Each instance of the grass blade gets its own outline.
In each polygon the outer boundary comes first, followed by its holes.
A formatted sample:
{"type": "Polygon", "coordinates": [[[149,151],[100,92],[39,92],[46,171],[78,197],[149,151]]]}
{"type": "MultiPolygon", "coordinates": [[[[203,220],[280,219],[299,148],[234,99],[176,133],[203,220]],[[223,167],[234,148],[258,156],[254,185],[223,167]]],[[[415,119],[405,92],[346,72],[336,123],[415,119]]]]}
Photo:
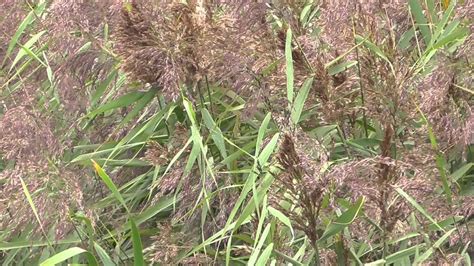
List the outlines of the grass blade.
{"type": "Polygon", "coordinates": [[[127,206],[125,202],[125,201],[110,177],[107,175],[100,165],[93,160],[91,160],[96,171],[99,176],[105,184],[111,191],[113,195],[122,205],[125,209],[126,209],[127,213],[131,213],[127,206]]]}
{"type": "Polygon", "coordinates": [[[270,243],[262,252],[255,265],[267,265],[267,262],[271,255],[273,250],[274,243],[270,243]]]}
{"type": "Polygon", "coordinates": [[[281,222],[289,228],[291,232],[293,237],[294,237],[294,232],[293,227],[292,227],[290,218],[289,218],[284,214],[280,211],[272,207],[268,207],[268,210],[271,215],[275,217],[281,222]]]}
{"type": "Polygon", "coordinates": [[[294,124],[296,124],[299,122],[304,106],[305,103],[308,96],[313,83],[313,77],[309,77],[304,83],[299,91],[294,103],[293,108],[291,113],[291,117],[294,124]]]}
{"type": "Polygon", "coordinates": [[[396,191],[403,197],[424,216],[438,228],[439,230],[444,231],[445,231],[426,211],[422,206],[418,204],[414,198],[413,198],[400,188],[395,188],[396,191]]]}
{"type": "Polygon", "coordinates": [[[94,247],[96,251],[97,255],[98,255],[102,263],[102,265],[107,266],[111,266],[116,265],[112,260],[105,250],[101,247],[98,243],[94,242],[94,247]]]}
{"type": "Polygon", "coordinates": [[[428,130],[429,137],[431,144],[432,148],[437,152],[436,159],[436,164],[438,169],[440,173],[440,177],[443,185],[443,189],[449,203],[451,204],[452,200],[452,194],[450,186],[448,181],[448,177],[446,171],[446,164],[447,166],[446,160],[443,154],[440,152],[438,143],[435,135],[433,130],[426,117],[419,107],[417,107],[418,111],[420,112],[423,123],[427,126],[428,130]]]}
{"type": "Polygon", "coordinates": [[[409,5],[411,13],[415,19],[416,23],[416,24],[422,35],[426,45],[429,45],[431,41],[431,33],[427,18],[425,16],[423,13],[423,10],[421,5],[418,0],[409,0],[409,5]]]}
{"type": "Polygon", "coordinates": [[[93,117],[97,115],[113,109],[124,107],[128,106],[137,101],[143,97],[145,93],[141,92],[135,91],[122,96],[117,99],[103,105],[88,114],[87,113],[87,117],[93,117]]]}
{"type": "Polygon", "coordinates": [[[50,246],[52,246],[49,240],[46,232],[41,221],[37,210],[27,186],[22,177],[20,177],[20,179],[23,191],[31,208],[36,219],[45,238],[46,238],[49,245],[50,246]]]}
{"type": "Polygon", "coordinates": [[[335,75],[344,71],[345,71],[353,66],[357,65],[358,62],[354,60],[350,60],[350,61],[343,62],[336,65],[332,66],[328,68],[328,74],[331,75],[335,75]]]}
{"type": "Polygon", "coordinates": [[[420,245],[413,246],[396,252],[390,255],[385,258],[387,266],[388,265],[389,265],[403,259],[408,258],[416,253],[416,250],[419,250],[422,246],[423,248],[424,244],[418,244],[420,245]]]}
{"type": "Polygon", "coordinates": [[[340,216],[335,221],[330,223],[327,227],[323,234],[318,240],[319,244],[330,237],[335,235],[341,231],[355,220],[359,214],[365,201],[365,197],[361,197],[340,216]]]}
{"type": "MultiPolygon", "coordinates": [[[[30,49],[41,37],[45,32],[46,34],[46,30],[44,30],[34,35],[22,46],[24,48],[19,50],[10,67],[9,72],[11,72],[11,71],[15,66],[27,53],[25,50],[26,49],[30,49]]],[[[38,60],[41,62],[38,57],[37,61],[38,60]]]]}
{"type": "Polygon", "coordinates": [[[43,12],[46,6],[46,2],[44,1],[40,1],[40,4],[33,10],[31,10],[19,26],[16,31],[9,43],[2,65],[3,66],[17,44],[20,38],[25,32],[26,28],[35,20],[36,16],[40,16],[43,12]]]}
{"type": "Polygon", "coordinates": [[[429,258],[436,250],[440,248],[443,243],[448,240],[449,236],[456,230],[456,228],[452,228],[452,229],[448,231],[436,241],[432,247],[431,247],[426,251],[419,257],[417,259],[415,262],[416,265],[418,265],[429,258]]]}
{"type": "Polygon", "coordinates": [[[474,163],[468,163],[457,170],[453,173],[451,174],[451,178],[453,181],[454,182],[458,181],[460,179],[473,168],[474,168],[474,163]]]}
{"type": "Polygon", "coordinates": [[[142,266],[146,265],[144,261],[142,244],[139,232],[137,227],[133,219],[131,217],[130,219],[130,223],[132,235],[133,248],[134,254],[134,265],[137,266],[142,266]]]}
{"type": "Polygon", "coordinates": [[[202,112],[204,123],[208,129],[214,142],[218,149],[221,154],[222,158],[226,158],[227,156],[227,150],[225,146],[225,143],[222,131],[221,130],[215,122],[207,109],[202,109],[202,112]]]}
{"type": "Polygon", "coordinates": [[[62,263],[75,256],[82,254],[86,255],[89,265],[93,266],[98,265],[98,263],[95,257],[89,252],[88,251],[78,247],[74,247],[63,251],[51,257],[40,264],[40,266],[53,266],[62,263]]]}
{"type": "Polygon", "coordinates": [[[121,122],[117,127],[117,128],[121,128],[124,126],[137,116],[138,116],[139,113],[143,111],[148,104],[153,100],[156,94],[156,90],[154,89],[150,89],[149,91],[144,94],[141,98],[137,100],[136,104],[132,110],[125,116],[121,122]]]}
{"type": "Polygon", "coordinates": [[[247,265],[258,265],[256,264],[255,264],[258,258],[258,256],[260,253],[260,251],[264,244],[267,237],[270,232],[271,224],[267,224],[262,234],[256,247],[252,253],[251,257],[250,257],[248,262],[247,265]]]}

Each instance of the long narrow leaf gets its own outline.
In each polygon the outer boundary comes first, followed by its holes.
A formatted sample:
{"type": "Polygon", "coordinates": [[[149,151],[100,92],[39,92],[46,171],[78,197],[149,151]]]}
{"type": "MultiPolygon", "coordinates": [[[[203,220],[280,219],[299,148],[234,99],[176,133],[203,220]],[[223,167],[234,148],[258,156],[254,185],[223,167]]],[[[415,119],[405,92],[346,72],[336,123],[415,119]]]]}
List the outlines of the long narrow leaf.
{"type": "Polygon", "coordinates": [[[423,10],[419,0],[409,0],[409,4],[410,10],[417,24],[417,26],[420,31],[422,35],[426,45],[429,45],[431,40],[431,32],[428,23],[428,21],[423,13],[423,10]]]}
{"type": "Polygon", "coordinates": [[[125,209],[126,209],[127,213],[131,213],[127,206],[125,202],[125,201],[110,177],[107,175],[100,165],[93,160],[91,160],[96,171],[99,176],[106,185],[111,191],[114,196],[122,205],[125,209]]]}
{"type": "Polygon", "coordinates": [[[269,233],[271,224],[267,224],[267,225],[264,230],[254,251],[252,253],[251,257],[250,257],[248,262],[247,265],[255,265],[255,263],[257,260],[259,256],[261,248],[262,248],[269,233]]]}
{"type": "Polygon", "coordinates": [[[99,258],[104,266],[111,266],[116,265],[112,260],[105,250],[101,247],[98,243],[94,242],[94,247],[99,258]]]}
{"type": "MultiPolygon", "coordinates": [[[[41,37],[46,31],[44,30],[32,36],[23,46],[25,48],[30,49],[41,37]]],[[[15,66],[27,53],[25,50],[26,49],[20,49],[18,52],[11,65],[10,68],[9,73],[15,66]]]]}
{"type": "Polygon", "coordinates": [[[206,126],[210,132],[213,140],[218,149],[221,154],[222,158],[226,158],[227,156],[227,151],[225,145],[223,134],[221,130],[215,122],[207,109],[202,109],[202,113],[204,122],[206,126]]]}
{"type": "Polygon", "coordinates": [[[415,263],[417,265],[418,265],[429,258],[436,250],[440,248],[443,243],[447,241],[450,235],[456,230],[458,229],[454,228],[448,231],[434,243],[435,244],[431,247],[419,257],[417,259],[415,263]]]}
{"type": "Polygon", "coordinates": [[[133,219],[131,217],[130,219],[130,223],[132,235],[133,248],[134,254],[134,265],[137,266],[144,266],[145,264],[143,254],[143,248],[139,232],[137,227],[133,219]]]}
{"type": "Polygon", "coordinates": [[[414,198],[413,198],[400,188],[395,188],[395,190],[411,204],[416,209],[430,221],[440,230],[443,231],[445,230],[441,227],[439,225],[426,211],[422,206],[418,204],[414,198]]]}
{"type": "Polygon", "coordinates": [[[293,123],[296,124],[299,122],[304,105],[308,96],[313,83],[313,78],[311,77],[306,80],[305,81],[300,89],[293,105],[293,108],[291,114],[291,118],[293,123]]]}
{"type": "Polygon", "coordinates": [[[62,263],[75,256],[82,254],[86,255],[89,265],[93,266],[98,265],[98,263],[95,257],[89,252],[88,251],[78,247],[74,247],[63,251],[55,255],[41,263],[40,266],[53,266],[62,263]]]}
{"type": "Polygon", "coordinates": [[[332,236],[333,236],[342,231],[342,230],[353,222],[359,214],[365,201],[365,197],[361,197],[340,216],[334,222],[330,223],[318,241],[320,243],[332,236]]]}
{"type": "Polygon", "coordinates": [[[46,232],[44,228],[40,218],[37,210],[30,193],[22,177],[20,177],[20,180],[22,187],[24,193],[36,219],[38,223],[41,230],[47,239],[48,242],[51,247],[51,244],[48,238],[47,237],[46,232]]]}
{"type": "Polygon", "coordinates": [[[41,15],[45,9],[46,5],[46,1],[40,1],[39,5],[33,10],[32,9],[18,27],[15,33],[9,43],[2,65],[4,65],[6,60],[10,55],[17,44],[20,38],[25,32],[26,28],[34,21],[36,17],[41,15]]]}
{"type": "Polygon", "coordinates": [[[92,117],[110,110],[128,106],[135,102],[141,98],[142,98],[145,93],[141,92],[135,91],[122,96],[112,101],[101,106],[95,110],[86,115],[88,116],[86,117],[92,117]]]}

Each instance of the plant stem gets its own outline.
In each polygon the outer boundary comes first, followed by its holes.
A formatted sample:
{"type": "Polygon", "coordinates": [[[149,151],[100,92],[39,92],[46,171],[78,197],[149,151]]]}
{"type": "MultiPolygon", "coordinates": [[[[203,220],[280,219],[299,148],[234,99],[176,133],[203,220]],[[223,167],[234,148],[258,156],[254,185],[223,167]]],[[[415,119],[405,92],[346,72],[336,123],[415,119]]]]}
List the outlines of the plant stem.
{"type": "Polygon", "coordinates": [[[309,264],[310,265],[320,266],[321,265],[319,249],[317,243],[313,242],[312,245],[314,251],[314,255],[312,259],[309,264]]]}

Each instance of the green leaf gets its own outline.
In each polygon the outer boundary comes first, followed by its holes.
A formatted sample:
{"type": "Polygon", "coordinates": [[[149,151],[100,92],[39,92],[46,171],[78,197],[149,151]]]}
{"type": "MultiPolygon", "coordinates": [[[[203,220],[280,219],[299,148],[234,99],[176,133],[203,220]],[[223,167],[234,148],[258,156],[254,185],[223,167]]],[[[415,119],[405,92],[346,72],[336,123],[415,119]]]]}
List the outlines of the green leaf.
{"type": "Polygon", "coordinates": [[[451,179],[455,182],[462,178],[462,177],[474,167],[474,163],[468,163],[457,170],[453,173],[451,175],[451,179]]]}
{"type": "Polygon", "coordinates": [[[462,251],[460,255],[463,257],[465,261],[467,266],[471,266],[472,265],[471,260],[470,252],[468,252],[468,249],[472,242],[470,241],[468,241],[465,245],[465,246],[462,251]]]}
{"type": "Polygon", "coordinates": [[[445,243],[448,239],[451,234],[456,230],[458,230],[456,228],[452,228],[452,229],[448,231],[434,243],[435,244],[426,251],[419,257],[417,259],[415,262],[416,265],[418,265],[429,258],[435,251],[441,247],[441,245],[445,243]]]}
{"type": "MultiPolygon", "coordinates": [[[[235,229],[236,222],[230,224],[224,228],[220,230],[210,237],[198,245],[197,245],[189,252],[186,254],[188,255],[192,254],[200,250],[204,247],[211,244],[227,238],[228,237],[221,237],[224,235],[229,231],[235,229]]],[[[248,220],[242,224],[250,222],[248,220]]]]}
{"type": "Polygon", "coordinates": [[[373,138],[357,138],[359,139],[355,139],[348,141],[349,144],[349,142],[353,144],[359,145],[363,147],[375,148],[376,147],[380,145],[381,141],[381,140],[373,138]]]}
{"type": "Polygon", "coordinates": [[[433,23],[437,23],[438,19],[438,17],[434,0],[425,0],[426,5],[428,10],[428,13],[429,17],[433,23]]]}
{"type": "Polygon", "coordinates": [[[127,206],[125,202],[125,201],[110,177],[107,175],[100,165],[93,160],[91,160],[96,171],[99,176],[106,185],[111,191],[114,196],[123,206],[126,209],[127,213],[131,213],[127,206]]]}
{"type": "Polygon", "coordinates": [[[247,265],[256,265],[255,263],[257,260],[260,253],[261,248],[262,248],[269,233],[271,228],[271,224],[267,224],[262,234],[256,247],[253,251],[251,256],[250,257],[248,262],[247,265]]]}
{"type": "MultiPolygon", "coordinates": [[[[267,173],[263,179],[263,180],[256,193],[257,194],[256,199],[257,200],[252,200],[248,202],[248,203],[244,208],[236,223],[236,227],[238,228],[242,223],[248,220],[248,219],[254,212],[257,206],[262,202],[265,195],[267,194],[268,190],[273,182],[274,178],[271,174],[267,173]]],[[[243,188],[247,191],[250,191],[250,188],[243,188]]],[[[249,176],[253,174],[254,175],[253,171],[249,176]]]]}
{"type": "Polygon", "coordinates": [[[190,137],[187,141],[179,151],[174,156],[171,160],[164,172],[162,176],[162,177],[166,175],[168,172],[173,166],[177,161],[182,154],[187,150],[188,146],[192,143],[192,139],[190,137]]]}
{"type": "MultiPolygon", "coordinates": [[[[264,119],[259,129],[256,142],[254,161],[251,174],[249,175],[244,188],[245,190],[246,186],[251,187],[253,192],[253,198],[255,202],[255,207],[259,201],[259,196],[256,189],[256,180],[258,176],[260,171],[258,166],[263,166],[265,164],[273,150],[274,149],[265,149],[265,154],[262,156],[260,156],[260,150],[268,128],[270,121],[271,117],[271,113],[268,113],[264,119]]],[[[272,140],[272,145],[275,146],[278,136],[274,136],[272,140]]]]}
{"type": "Polygon", "coordinates": [[[433,48],[436,49],[440,48],[450,43],[464,38],[469,35],[469,29],[464,27],[460,28],[458,28],[453,31],[449,34],[445,36],[443,36],[434,44],[433,48]]]}
{"type": "Polygon", "coordinates": [[[89,264],[89,265],[94,266],[94,265],[98,265],[98,263],[95,257],[89,252],[81,248],[77,247],[72,247],[57,254],[46,260],[39,265],[42,266],[53,266],[61,263],[66,261],[70,258],[71,258],[80,254],[85,254],[89,264]]]}
{"type": "Polygon", "coordinates": [[[381,58],[387,62],[391,64],[390,60],[388,58],[383,52],[380,48],[373,43],[363,37],[359,35],[356,35],[355,38],[357,43],[359,44],[361,43],[367,48],[381,58]]]}
{"type": "Polygon", "coordinates": [[[133,248],[134,258],[134,265],[137,266],[144,266],[145,264],[143,254],[143,249],[141,240],[139,232],[137,227],[133,219],[130,216],[130,223],[132,235],[133,248]]]}
{"type": "Polygon", "coordinates": [[[170,209],[176,202],[175,203],[176,198],[171,196],[163,196],[153,205],[149,207],[140,213],[138,214],[134,214],[134,222],[138,225],[139,225],[149,220],[157,215],[170,209]]]}
{"type": "MultiPolygon", "coordinates": [[[[466,217],[462,216],[449,216],[444,219],[440,221],[437,222],[438,225],[443,228],[448,228],[452,226],[450,225],[454,225],[457,223],[461,221],[466,217]]],[[[428,224],[426,227],[426,229],[430,231],[434,231],[438,230],[437,226],[434,224],[428,224]]]]}
{"type": "Polygon", "coordinates": [[[116,265],[112,260],[105,250],[101,247],[98,243],[94,242],[94,247],[96,251],[99,258],[104,266],[112,266],[116,265]]]}
{"type": "Polygon", "coordinates": [[[136,103],[136,104],[132,110],[125,116],[117,127],[117,128],[121,128],[122,127],[128,123],[142,112],[149,103],[153,100],[156,95],[157,91],[155,89],[151,89],[143,95],[136,103]]]}
{"type": "Polygon", "coordinates": [[[221,154],[222,158],[226,158],[227,156],[227,151],[225,145],[224,137],[222,132],[221,130],[215,122],[207,109],[202,109],[202,113],[204,122],[206,126],[211,134],[211,136],[216,146],[221,154]]]}
{"type": "Polygon", "coordinates": [[[428,23],[428,21],[423,13],[423,10],[421,5],[418,0],[409,0],[409,4],[410,10],[414,18],[415,18],[416,24],[422,35],[426,45],[429,45],[431,40],[431,32],[428,23]]]}
{"type": "Polygon", "coordinates": [[[257,138],[256,145],[255,157],[258,157],[259,155],[262,144],[271,118],[271,113],[268,113],[265,117],[259,129],[257,138]]]}
{"type": "MultiPolygon", "coordinates": [[[[449,26],[445,29],[446,26],[454,10],[455,5],[456,1],[450,1],[448,8],[443,12],[443,16],[440,21],[436,23],[435,28],[432,39],[432,43],[438,40],[442,33],[443,34],[450,33],[449,26]]],[[[459,20],[458,23],[459,25],[459,20]]],[[[454,26],[453,29],[455,28],[454,26]]]]}
{"type": "MultiPolygon", "coordinates": [[[[258,224],[256,230],[254,230],[254,235],[256,240],[259,239],[260,239],[260,234],[261,236],[263,226],[266,221],[266,219],[268,212],[268,197],[266,196],[262,196],[263,200],[262,205],[262,211],[261,209],[260,213],[257,213],[258,217],[258,224]]],[[[253,249],[254,248],[255,249],[256,248],[258,244],[257,241],[254,241],[253,249]]],[[[260,203],[255,203],[258,204],[260,203]]],[[[257,255],[259,254],[254,254],[257,255]]]]}
{"type": "Polygon", "coordinates": [[[10,41],[5,55],[2,64],[3,66],[5,62],[17,44],[20,37],[24,34],[27,27],[29,25],[34,21],[36,17],[41,15],[43,12],[46,6],[46,2],[45,1],[41,1],[39,5],[33,10],[32,9],[18,27],[15,33],[10,41]]]}
{"type": "Polygon", "coordinates": [[[407,30],[400,38],[397,45],[399,48],[403,50],[408,48],[410,46],[410,42],[415,36],[415,31],[412,27],[411,29],[407,30]]]}
{"type": "Polygon", "coordinates": [[[107,103],[101,106],[95,110],[86,115],[88,116],[86,117],[93,117],[101,113],[103,113],[110,110],[128,106],[135,102],[144,96],[145,93],[143,92],[134,91],[134,92],[129,93],[120,97],[117,99],[107,103]]]}
{"type": "Polygon", "coordinates": [[[114,148],[106,149],[102,150],[98,150],[90,153],[82,154],[78,156],[71,161],[71,163],[75,163],[79,162],[88,161],[90,162],[91,159],[96,159],[109,154],[114,151],[118,152],[120,151],[124,151],[135,147],[140,146],[145,144],[145,142],[137,142],[135,143],[123,145],[118,150],[114,148]]]}
{"type": "MultiPolygon", "coordinates": [[[[43,35],[48,31],[44,30],[34,35],[22,46],[24,48],[19,50],[10,67],[9,72],[15,67],[15,66],[27,53],[25,49],[30,49],[42,36],[43,35]]],[[[43,62],[38,58],[37,60],[41,62],[43,62]]]]}
{"type": "Polygon", "coordinates": [[[286,36],[285,50],[286,66],[287,88],[287,96],[289,104],[293,103],[294,91],[294,70],[293,66],[292,49],[292,33],[291,28],[288,28],[286,36]]]}
{"type": "MultiPolygon", "coordinates": [[[[324,68],[329,70],[332,67],[343,58],[349,54],[354,50],[360,46],[364,44],[364,42],[363,41],[359,42],[357,40],[357,34],[356,37],[356,43],[358,43],[343,53],[338,56],[334,59],[324,65],[324,68]]],[[[360,35],[359,37],[361,38],[360,35]]]]}
{"type": "Polygon", "coordinates": [[[87,51],[90,50],[91,46],[92,48],[92,42],[88,41],[90,42],[87,42],[82,46],[78,49],[77,48],[76,54],[79,54],[87,51]]]}
{"type": "MultiPolygon", "coordinates": [[[[33,240],[29,239],[27,240],[23,240],[8,242],[6,243],[0,242],[0,251],[3,251],[19,249],[27,249],[39,247],[44,247],[50,245],[47,240],[33,240]]],[[[66,245],[77,244],[82,242],[82,240],[78,238],[68,238],[70,239],[63,240],[59,240],[55,241],[55,245],[66,245]]]]}
{"type": "Polygon", "coordinates": [[[458,27],[461,22],[459,19],[456,19],[452,21],[446,26],[446,28],[441,31],[439,38],[436,39],[436,41],[440,41],[438,40],[441,39],[447,36],[453,32],[454,31],[460,28],[458,28],[458,27]]]}
{"type": "Polygon", "coordinates": [[[398,261],[404,259],[408,258],[416,253],[416,251],[426,245],[424,244],[418,244],[420,245],[413,246],[396,252],[392,254],[391,254],[385,258],[386,260],[386,265],[389,265],[398,261]]]}
{"type": "Polygon", "coordinates": [[[435,135],[433,130],[426,117],[419,107],[417,106],[418,111],[420,112],[423,123],[427,126],[428,130],[429,137],[431,144],[432,148],[437,152],[436,160],[436,164],[439,172],[440,174],[440,178],[442,182],[444,191],[448,201],[450,204],[452,201],[452,194],[450,186],[447,178],[448,178],[446,171],[446,167],[447,163],[445,158],[444,156],[439,149],[438,143],[435,135]]]}
{"type": "MultiPolygon", "coordinates": [[[[22,187],[23,191],[31,208],[36,219],[45,237],[48,238],[44,229],[37,210],[27,186],[24,181],[22,177],[21,176],[19,177],[22,187]]],[[[51,244],[49,243],[49,239],[47,239],[47,240],[51,247],[51,244]]]]}
{"type": "Polygon", "coordinates": [[[198,157],[201,152],[200,137],[200,135],[194,134],[190,137],[193,139],[193,143],[191,151],[188,157],[188,159],[184,169],[184,175],[186,175],[190,173],[198,157]]]}
{"type": "Polygon", "coordinates": [[[310,10],[311,12],[312,3],[310,3],[306,5],[305,6],[301,12],[300,15],[300,22],[304,25],[306,22],[309,15],[310,10]]]}
{"type": "Polygon", "coordinates": [[[424,216],[436,226],[439,230],[444,231],[446,231],[441,227],[440,227],[438,223],[430,216],[422,206],[418,204],[414,198],[413,198],[400,188],[395,188],[396,191],[403,197],[424,216]]]}
{"type": "Polygon", "coordinates": [[[328,74],[331,75],[335,75],[341,72],[345,71],[353,66],[357,65],[358,62],[354,60],[349,60],[351,61],[346,61],[330,67],[329,69],[328,67],[328,74]]]}
{"type": "Polygon", "coordinates": [[[294,124],[296,124],[299,122],[302,111],[303,111],[304,105],[309,94],[309,92],[312,86],[313,80],[312,76],[311,78],[306,79],[304,83],[299,91],[297,96],[293,105],[293,108],[291,113],[291,117],[294,124]]]}
{"type": "Polygon", "coordinates": [[[289,228],[291,232],[293,237],[294,237],[294,231],[292,226],[291,221],[288,217],[278,210],[272,207],[268,207],[268,210],[271,215],[275,217],[281,222],[289,228]]]}
{"type": "Polygon", "coordinates": [[[156,113],[151,117],[149,119],[144,125],[140,126],[129,131],[129,133],[115,146],[113,150],[108,157],[106,162],[117,154],[118,151],[124,150],[123,148],[127,143],[131,143],[140,137],[146,142],[150,137],[154,133],[156,129],[165,118],[166,120],[165,114],[166,112],[171,113],[177,105],[172,105],[165,108],[156,113]]]}
{"type": "Polygon", "coordinates": [[[326,136],[330,133],[337,130],[338,128],[338,126],[336,125],[328,125],[326,126],[320,126],[312,130],[311,133],[315,135],[318,138],[323,138],[326,136]]]}
{"type": "Polygon", "coordinates": [[[267,262],[270,257],[272,253],[274,244],[272,243],[270,243],[262,252],[255,265],[267,265],[267,262]]]}
{"type": "Polygon", "coordinates": [[[368,263],[364,264],[364,266],[375,266],[384,265],[389,265],[387,264],[386,264],[386,260],[382,259],[368,263]]]}
{"type": "Polygon", "coordinates": [[[44,67],[47,68],[47,65],[39,58],[37,54],[32,51],[28,48],[20,44],[17,44],[21,47],[21,51],[22,51],[26,54],[30,56],[30,57],[34,59],[38,62],[44,67]]]}
{"type": "Polygon", "coordinates": [[[106,90],[112,82],[112,81],[116,79],[118,72],[119,71],[115,69],[109,73],[106,79],[99,84],[94,92],[91,97],[91,101],[90,105],[93,106],[94,106],[98,103],[100,99],[104,94],[106,90]]]}
{"type": "Polygon", "coordinates": [[[267,162],[270,157],[273,153],[278,143],[279,136],[279,132],[272,137],[272,138],[262,151],[258,156],[258,161],[260,165],[260,166],[264,166],[267,162]]]}
{"type": "Polygon", "coordinates": [[[325,231],[318,241],[320,243],[342,231],[346,227],[349,225],[356,219],[360,212],[365,201],[365,197],[361,197],[352,205],[340,216],[335,221],[330,223],[327,227],[325,231]]]}

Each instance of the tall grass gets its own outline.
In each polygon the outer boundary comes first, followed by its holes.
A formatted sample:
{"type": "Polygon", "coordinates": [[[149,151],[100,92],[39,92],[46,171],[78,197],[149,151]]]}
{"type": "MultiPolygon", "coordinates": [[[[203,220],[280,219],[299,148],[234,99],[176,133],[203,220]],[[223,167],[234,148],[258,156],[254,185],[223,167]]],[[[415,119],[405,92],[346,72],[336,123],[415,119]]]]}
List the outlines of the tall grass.
{"type": "Polygon", "coordinates": [[[3,265],[51,265],[74,264],[103,265],[193,264],[206,265],[363,265],[471,265],[474,208],[472,204],[474,168],[471,65],[472,49],[470,3],[454,1],[394,1],[383,5],[354,1],[219,1],[20,1],[1,2],[0,65],[0,260],[3,265]]]}

